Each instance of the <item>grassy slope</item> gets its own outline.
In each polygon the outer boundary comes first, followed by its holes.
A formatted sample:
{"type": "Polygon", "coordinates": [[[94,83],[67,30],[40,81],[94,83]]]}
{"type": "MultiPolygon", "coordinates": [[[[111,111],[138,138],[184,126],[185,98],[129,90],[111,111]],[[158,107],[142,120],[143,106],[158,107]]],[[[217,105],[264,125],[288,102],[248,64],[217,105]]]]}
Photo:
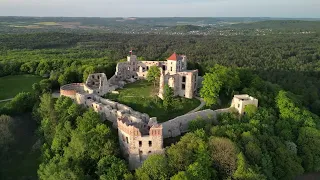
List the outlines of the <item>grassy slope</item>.
{"type": "Polygon", "coordinates": [[[196,99],[176,98],[176,101],[174,105],[177,110],[170,112],[165,111],[161,105],[161,100],[157,96],[158,88],[154,88],[153,84],[146,81],[139,81],[134,83],[128,84],[123,89],[119,90],[120,94],[119,95],[109,94],[107,98],[114,100],[127,105],[140,112],[146,113],[153,117],[157,117],[159,122],[167,121],[173,118],[184,114],[194,109],[200,105],[200,101],[196,99]]]}
{"type": "Polygon", "coordinates": [[[20,92],[28,92],[32,91],[32,84],[33,84],[40,81],[42,78],[38,76],[28,75],[14,75],[16,76],[11,76],[1,77],[0,80],[0,100],[9,98],[13,98],[14,96],[20,92]]]}
{"type": "Polygon", "coordinates": [[[16,126],[15,125],[14,134],[15,142],[7,155],[1,159],[0,164],[0,179],[6,180],[27,179],[37,179],[37,171],[39,163],[40,154],[40,150],[31,148],[36,143],[37,139],[36,134],[35,136],[35,131],[37,127],[36,122],[32,119],[31,115],[23,115],[25,116],[16,117],[14,118],[16,126]]]}

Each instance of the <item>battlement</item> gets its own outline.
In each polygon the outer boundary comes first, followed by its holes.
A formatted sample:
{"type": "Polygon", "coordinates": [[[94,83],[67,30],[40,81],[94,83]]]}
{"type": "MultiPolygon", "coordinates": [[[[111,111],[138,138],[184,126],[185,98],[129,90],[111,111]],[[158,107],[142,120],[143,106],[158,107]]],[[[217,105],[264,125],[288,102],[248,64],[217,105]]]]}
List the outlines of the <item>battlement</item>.
{"type": "Polygon", "coordinates": [[[162,125],[160,124],[151,124],[151,125],[141,121],[139,122],[135,122],[130,120],[128,117],[124,116],[117,119],[118,129],[122,131],[131,136],[141,136],[139,137],[146,136],[162,136],[162,125]]]}
{"type": "Polygon", "coordinates": [[[246,94],[242,95],[234,95],[234,98],[236,98],[242,101],[253,100],[255,100],[255,98],[250,96],[246,94]]]}
{"type": "Polygon", "coordinates": [[[154,125],[150,128],[149,133],[150,136],[161,136],[162,138],[162,132],[163,128],[161,124],[156,124],[158,125],[154,125]]]}
{"type": "Polygon", "coordinates": [[[121,117],[120,119],[119,117],[117,121],[118,125],[118,130],[122,131],[131,136],[139,136],[141,137],[142,135],[139,128],[138,128],[131,122],[125,117],[121,117]]]}

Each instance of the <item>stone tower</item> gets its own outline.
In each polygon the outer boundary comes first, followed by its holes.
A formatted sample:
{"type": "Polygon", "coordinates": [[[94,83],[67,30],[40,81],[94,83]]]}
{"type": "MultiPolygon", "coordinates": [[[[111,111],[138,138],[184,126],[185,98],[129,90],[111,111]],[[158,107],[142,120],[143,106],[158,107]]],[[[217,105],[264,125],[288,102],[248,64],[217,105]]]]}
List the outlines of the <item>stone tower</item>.
{"type": "Polygon", "coordinates": [[[129,64],[128,70],[131,71],[131,74],[138,70],[137,63],[137,56],[135,55],[129,55],[131,56],[127,56],[127,61],[129,64]]]}
{"type": "Polygon", "coordinates": [[[149,155],[154,154],[163,153],[163,145],[162,126],[161,124],[157,124],[157,122],[145,124],[141,122],[131,122],[127,117],[122,117],[117,119],[118,129],[119,141],[124,157],[128,159],[129,163],[129,169],[135,169],[142,165],[143,161],[146,160],[149,155]]]}
{"type": "Polygon", "coordinates": [[[170,75],[175,74],[180,70],[178,66],[177,66],[179,62],[178,63],[179,59],[179,56],[174,52],[167,60],[167,71],[170,75]]]}

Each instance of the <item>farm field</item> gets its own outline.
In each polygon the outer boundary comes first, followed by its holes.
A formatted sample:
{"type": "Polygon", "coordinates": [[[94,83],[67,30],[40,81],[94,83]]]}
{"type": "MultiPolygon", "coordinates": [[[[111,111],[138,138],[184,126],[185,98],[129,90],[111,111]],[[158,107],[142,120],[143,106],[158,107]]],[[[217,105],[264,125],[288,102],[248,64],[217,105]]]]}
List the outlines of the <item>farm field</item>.
{"type": "Polygon", "coordinates": [[[38,22],[40,23],[34,23],[36,24],[41,25],[52,26],[56,26],[61,24],[54,22],[38,22]]]}
{"type": "MultiPolygon", "coordinates": [[[[12,98],[17,94],[21,92],[31,92],[32,90],[32,85],[37,82],[38,82],[43,79],[42,77],[31,75],[12,75],[14,76],[9,76],[1,77],[0,80],[0,100],[11,98],[12,98]]],[[[0,105],[1,107],[1,103],[0,105]]]]}
{"type": "Polygon", "coordinates": [[[173,106],[172,110],[166,111],[162,105],[161,99],[157,97],[158,86],[154,87],[153,83],[145,81],[138,81],[136,82],[125,85],[123,89],[119,90],[119,94],[106,94],[106,98],[125,104],[131,107],[135,110],[143,113],[147,113],[151,117],[157,117],[158,122],[164,122],[171,119],[176,117],[187,113],[194,109],[200,105],[200,101],[196,99],[190,99],[182,98],[178,97],[174,98],[173,106]]]}

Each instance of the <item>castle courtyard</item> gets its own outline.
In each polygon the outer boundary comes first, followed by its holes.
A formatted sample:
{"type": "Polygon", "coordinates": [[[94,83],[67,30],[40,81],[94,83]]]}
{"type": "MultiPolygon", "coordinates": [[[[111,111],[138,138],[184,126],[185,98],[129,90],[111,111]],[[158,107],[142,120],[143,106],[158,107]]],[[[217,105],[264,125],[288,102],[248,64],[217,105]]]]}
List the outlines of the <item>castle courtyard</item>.
{"type": "Polygon", "coordinates": [[[126,84],[123,89],[118,89],[119,94],[115,94],[109,93],[104,96],[111,100],[127,105],[131,107],[135,110],[140,112],[147,113],[153,117],[157,117],[158,122],[163,122],[176,117],[187,113],[196,108],[200,105],[200,100],[193,98],[194,99],[189,99],[181,97],[174,97],[174,109],[170,111],[166,111],[162,105],[161,99],[157,96],[158,90],[158,86],[154,87],[153,83],[145,80],[141,80],[133,83],[126,84]]]}

